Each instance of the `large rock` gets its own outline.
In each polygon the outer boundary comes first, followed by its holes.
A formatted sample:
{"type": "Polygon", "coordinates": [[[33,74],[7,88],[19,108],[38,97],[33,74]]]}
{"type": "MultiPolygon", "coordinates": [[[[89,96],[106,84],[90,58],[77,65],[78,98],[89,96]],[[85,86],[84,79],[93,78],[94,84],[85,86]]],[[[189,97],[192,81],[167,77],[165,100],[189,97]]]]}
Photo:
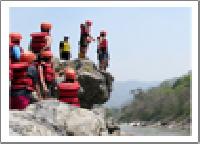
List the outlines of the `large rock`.
{"type": "Polygon", "coordinates": [[[10,111],[9,125],[10,129],[10,135],[43,136],[63,136],[61,135],[68,136],[72,135],[79,136],[91,136],[108,135],[106,128],[106,125],[103,118],[98,114],[96,114],[92,111],[86,109],[78,108],[59,102],[56,100],[44,100],[46,101],[41,101],[35,104],[31,104],[26,110],[22,111],[10,111]]]}
{"type": "Polygon", "coordinates": [[[80,92],[78,97],[80,98],[81,107],[90,109],[92,108],[94,104],[104,104],[110,98],[110,94],[112,91],[112,84],[114,80],[113,76],[110,73],[106,72],[99,71],[97,67],[94,62],[88,59],[80,60],[81,59],[77,59],[73,60],[64,62],[60,62],[63,63],[60,65],[61,69],[64,69],[66,66],[67,65],[73,68],[77,71],[78,77],[78,81],[79,81],[82,88],[82,91],[80,92]]]}

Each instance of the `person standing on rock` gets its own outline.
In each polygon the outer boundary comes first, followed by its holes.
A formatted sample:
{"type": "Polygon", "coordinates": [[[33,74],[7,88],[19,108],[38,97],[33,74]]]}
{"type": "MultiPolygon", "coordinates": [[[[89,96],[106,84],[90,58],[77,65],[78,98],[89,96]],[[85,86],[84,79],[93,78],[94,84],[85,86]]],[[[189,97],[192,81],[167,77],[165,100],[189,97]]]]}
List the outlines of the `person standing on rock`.
{"type": "Polygon", "coordinates": [[[50,97],[54,96],[55,88],[55,71],[52,60],[53,55],[51,51],[45,50],[47,51],[42,51],[40,55],[40,63],[38,67],[40,79],[42,91],[43,91],[43,98],[52,98],[50,97]]]}
{"type": "Polygon", "coordinates": [[[21,53],[24,51],[22,47],[20,45],[22,37],[23,36],[19,33],[13,32],[9,34],[9,74],[10,80],[11,80],[13,76],[13,72],[10,66],[10,64],[12,64],[14,62],[19,62],[21,53]]]}
{"type": "Polygon", "coordinates": [[[64,39],[64,41],[61,41],[60,44],[60,59],[63,60],[70,60],[71,56],[70,51],[71,47],[70,49],[69,37],[67,36],[65,36],[64,39]]]}
{"type": "Polygon", "coordinates": [[[100,32],[100,37],[98,38],[97,51],[99,62],[99,69],[102,70],[106,70],[106,69],[108,65],[108,42],[106,38],[107,32],[106,34],[106,30],[105,32],[104,30],[100,32]]]}
{"type": "Polygon", "coordinates": [[[29,104],[34,102],[37,101],[37,98],[34,98],[32,94],[35,90],[37,93],[39,88],[36,84],[38,80],[38,77],[36,68],[33,64],[33,62],[36,58],[35,54],[31,52],[23,52],[20,57],[20,61],[11,64],[11,67],[13,71],[13,78],[11,81],[11,88],[10,105],[10,109],[25,109],[29,104]]]}
{"type": "Polygon", "coordinates": [[[65,79],[64,81],[58,84],[58,90],[59,100],[62,102],[64,102],[72,105],[78,107],[80,107],[80,101],[78,97],[78,93],[80,88],[80,85],[78,81],[77,80],[76,76],[76,72],[72,69],[68,67],[64,70],[65,79]]]}
{"type": "Polygon", "coordinates": [[[41,25],[41,32],[45,32],[49,35],[45,37],[46,41],[46,44],[44,48],[42,49],[45,50],[51,50],[51,46],[52,40],[51,34],[52,24],[48,22],[42,22],[41,25]]]}
{"type": "Polygon", "coordinates": [[[86,19],[85,24],[82,24],[80,25],[81,31],[80,44],[79,42],[80,47],[79,58],[86,58],[87,48],[88,50],[89,45],[92,41],[96,41],[95,40],[91,35],[91,31],[92,21],[88,20],[87,21],[86,19]]]}

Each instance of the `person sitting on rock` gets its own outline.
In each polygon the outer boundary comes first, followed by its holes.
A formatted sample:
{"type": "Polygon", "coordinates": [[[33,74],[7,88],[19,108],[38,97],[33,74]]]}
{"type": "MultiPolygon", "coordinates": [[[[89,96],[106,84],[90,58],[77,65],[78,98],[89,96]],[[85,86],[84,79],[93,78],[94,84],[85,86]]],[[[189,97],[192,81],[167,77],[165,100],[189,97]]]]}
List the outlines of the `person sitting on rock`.
{"type": "Polygon", "coordinates": [[[58,90],[59,100],[62,102],[70,104],[77,107],[80,107],[80,102],[78,97],[78,93],[80,88],[80,84],[79,83],[76,79],[76,74],[74,70],[75,69],[73,69],[67,67],[64,72],[65,78],[66,79],[62,82],[58,84],[58,90]]]}
{"type": "Polygon", "coordinates": [[[36,91],[37,93],[38,88],[36,84],[38,80],[37,70],[33,64],[33,60],[34,61],[36,57],[34,53],[28,51],[28,52],[21,53],[20,60],[21,61],[17,62],[11,63],[10,67],[12,68],[13,73],[13,77],[11,81],[11,85],[10,104],[10,109],[23,109],[27,107],[30,103],[37,101],[37,99],[33,97],[32,92],[36,91]]]}

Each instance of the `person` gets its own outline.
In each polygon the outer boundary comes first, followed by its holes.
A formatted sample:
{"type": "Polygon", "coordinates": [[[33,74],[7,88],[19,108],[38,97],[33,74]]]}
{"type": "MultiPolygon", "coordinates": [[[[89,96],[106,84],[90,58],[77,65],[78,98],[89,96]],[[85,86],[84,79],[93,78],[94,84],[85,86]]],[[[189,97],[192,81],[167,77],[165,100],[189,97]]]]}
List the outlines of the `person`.
{"type": "Polygon", "coordinates": [[[69,38],[70,37],[66,36],[64,37],[64,41],[61,41],[60,44],[60,59],[65,60],[70,60],[71,55],[70,52],[70,48],[71,50],[69,42],[69,38]]]}
{"type": "Polygon", "coordinates": [[[58,87],[58,91],[59,101],[70,104],[77,107],[80,107],[80,101],[78,97],[78,93],[80,88],[80,85],[78,81],[77,80],[76,76],[76,72],[72,69],[68,67],[64,70],[65,80],[63,82],[59,83],[57,87],[58,87]]]}
{"type": "Polygon", "coordinates": [[[79,58],[85,58],[86,56],[87,50],[89,46],[89,44],[93,41],[95,41],[91,35],[91,31],[92,21],[88,20],[87,21],[86,19],[85,24],[82,24],[80,25],[81,31],[80,43],[79,58]]]}
{"type": "MultiPolygon", "coordinates": [[[[22,35],[21,34],[16,32],[13,32],[9,34],[9,53],[10,55],[9,56],[12,60],[13,56],[19,56],[19,52],[20,53],[24,51],[20,45],[22,37],[22,35]]],[[[13,61],[15,59],[14,57],[13,61]]]]}
{"type": "Polygon", "coordinates": [[[43,98],[52,98],[50,97],[54,96],[55,80],[55,70],[53,65],[52,60],[53,55],[51,51],[45,50],[41,52],[40,57],[40,64],[38,65],[39,77],[40,78],[41,88],[43,92],[43,98]]]}
{"type": "Polygon", "coordinates": [[[106,30],[105,32],[104,30],[100,32],[100,36],[99,41],[98,50],[97,50],[99,57],[99,66],[100,70],[106,70],[106,69],[108,65],[108,42],[106,38],[107,32],[106,34],[106,30]]]}
{"type": "Polygon", "coordinates": [[[43,48],[46,50],[51,50],[51,46],[52,40],[51,34],[52,24],[48,22],[42,22],[40,26],[41,30],[41,32],[46,32],[48,35],[45,37],[46,41],[46,46],[43,48]]]}
{"type": "Polygon", "coordinates": [[[20,46],[21,38],[22,40],[22,35],[21,34],[16,32],[13,32],[9,34],[9,44],[12,45],[16,45],[20,46]]]}
{"type": "Polygon", "coordinates": [[[42,22],[40,26],[41,32],[35,32],[31,34],[32,39],[31,40],[29,49],[35,53],[38,58],[40,57],[40,52],[43,50],[51,50],[51,42],[52,44],[51,31],[52,27],[51,23],[46,22],[42,22]]]}
{"type": "Polygon", "coordinates": [[[13,72],[11,67],[11,63],[15,62],[19,62],[21,53],[24,51],[20,45],[21,39],[22,39],[22,35],[21,34],[16,32],[13,32],[9,34],[9,79],[10,77],[9,82],[11,85],[11,81],[13,77],[13,72]]]}
{"type": "Polygon", "coordinates": [[[32,92],[36,91],[37,93],[38,88],[36,84],[38,80],[38,76],[37,71],[34,65],[32,64],[36,57],[35,54],[29,51],[27,52],[25,52],[21,53],[20,60],[19,62],[11,63],[11,67],[13,71],[13,80],[12,78],[11,82],[10,105],[10,109],[17,109],[22,110],[26,108],[29,104],[34,102],[38,100],[37,99],[33,97],[32,92]]]}

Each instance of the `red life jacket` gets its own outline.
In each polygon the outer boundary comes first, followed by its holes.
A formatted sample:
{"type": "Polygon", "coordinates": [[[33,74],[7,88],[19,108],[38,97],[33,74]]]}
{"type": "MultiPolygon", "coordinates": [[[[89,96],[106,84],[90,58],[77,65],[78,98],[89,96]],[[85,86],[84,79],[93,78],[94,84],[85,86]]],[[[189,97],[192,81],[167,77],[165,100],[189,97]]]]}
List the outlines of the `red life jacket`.
{"type": "Polygon", "coordinates": [[[81,35],[89,35],[89,30],[88,27],[87,29],[85,25],[81,25],[81,35]]]}
{"type": "Polygon", "coordinates": [[[52,63],[45,63],[41,65],[43,66],[43,71],[44,77],[46,82],[53,82],[53,81],[55,78],[55,72],[53,68],[52,67],[52,63]]]}
{"type": "Polygon", "coordinates": [[[32,33],[31,36],[32,37],[30,45],[31,50],[35,53],[39,53],[41,50],[42,49],[46,46],[47,42],[46,40],[46,36],[48,36],[50,35],[46,32],[38,32],[36,33],[32,33]]]}
{"type": "Polygon", "coordinates": [[[13,74],[11,82],[11,89],[14,90],[21,90],[25,89],[31,91],[35,90],[34,89],[34,85],[32,80],[28,75],[28,67],[29,67],[28,63],[25,63],[20,62],[16,63],[12,63],[11,66],[10,65],[13,74]]]}
{"type": "Polygon", "coordinates": [[[79,108],[80,104],[78,97],[78,91],[80,87],[79,83],[76,81],[73,83],[65,83],[65,82],[58,84],[59,98],[60,101],[74,105],[74,106],[78,106],[79,108]]]}
{"type": "Polygon", "coordinates": [[[101,40],[99,46],[101,50],[106,51],[107,51],[108,43],[106,39],[102,39],[104,40],[101,40]]]}

